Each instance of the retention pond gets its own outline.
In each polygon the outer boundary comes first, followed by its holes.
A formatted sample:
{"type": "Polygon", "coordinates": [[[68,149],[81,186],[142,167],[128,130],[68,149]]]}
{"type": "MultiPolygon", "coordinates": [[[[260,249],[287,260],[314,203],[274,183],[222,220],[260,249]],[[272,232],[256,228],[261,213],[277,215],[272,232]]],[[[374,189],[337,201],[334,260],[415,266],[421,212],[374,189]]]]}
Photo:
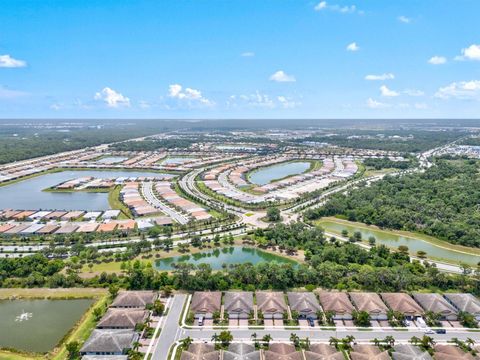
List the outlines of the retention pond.
{"type": "Polygon", "coordinates": [[[178,263],[189,263],[197,265],[202,263],[210,265],[213,270],[218,270],[222,269],[224,264],[226,265],[248,263],[257,264],[261,262],[266,262],[287,263],[297,265],[296,261],[262,251],[257,249],[239,246],[234,246],[230,247],[211,250],[189,255],[184,255],[161,259],[155,261],[155,268],[158,270],[165,270],[167,271],[175,269],[174,265],[178,263]]]}
{"type": "Polygon", "coordinates": [[[288,162],[270,166],[262,167],[257,170],[255,170],[248,175],[248,178],[251,183],[262,186],[276,180],[295,175],[303,173],[310,168],[311,163],[307,161],[297,161],[293,162],[288,162]]]}
{"type": "Polygon", "coordinates": [[[53,349],[82,316],[95,300],[89,299],[57,300],[43,300],[0,300],[0,347],[12,348],[23,351],[40,353],[47,352],[53,349]]]}

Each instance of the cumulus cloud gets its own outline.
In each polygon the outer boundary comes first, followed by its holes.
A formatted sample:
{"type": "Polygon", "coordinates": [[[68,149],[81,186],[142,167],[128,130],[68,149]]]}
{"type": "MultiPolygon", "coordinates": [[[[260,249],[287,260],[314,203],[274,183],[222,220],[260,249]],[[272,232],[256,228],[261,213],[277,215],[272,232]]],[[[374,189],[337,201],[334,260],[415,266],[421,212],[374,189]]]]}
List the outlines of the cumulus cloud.
{"type": "Polygon", "coordinates": [[[392,73],[383,73],[385,74],[375,75],[371,74],[365,76],[365,80],[372,81],[378,81],[391,80],[395,78],[394,74],[392,73]]]}
{"type": "Polygon", "coordinates": [[[381,95],[385,97],[394,97],[399,96],[399,93],[395,91],[389,89],[387,86],[383,85],[380,88],[381,95]]]}
{"type": "Polygon", "coordinates": [[[462,55],[455,58],[455,60],[469,60],[480,61],[480,45],[476,44],[471,44],[468,48],[462,49],[462,55]]]}
{"type": "Polygon", "coordinates": [[[227,107],[232,108],[239,108],[243,107],[248,108],[256,108],[273,109],[277,108],[290,109],[296,108],[302,104],[300,102],[290,97],[282,95],[275,96],[271,96],[267,94],[261,92],[257,90],[254,94],[231,95],[227,102],[227,107]]]}
{"type": "Polygon", "coordinates": [[[428,64],[429,63],[433,65],[439,65],[444,64],[448,61],[447,60],[445,57],[441,56],[433,56],[428,60],[428,64]]]}
{"type": "Polygon", "coordinates": [[[0,55],[0,68],[18,68],[27,66],[26,62],[22,60],[18,60],[11,57],[11,56],[7,54],[5,55],[0,55]]]}
{"type": "Polygon", "coordinates": [[[371,98],[369,98],[368,100],[367,98],[366,105],[367,107],[373,109],[377,109],[386,108],[390,106],[389,104],[383,103],[378,101],[371,98]]]}
{"type": "Polygon", "coordinates": [[[454,82],[444,87],[439,88],[434,97],[447,100],[452,98],[456,99],[469,100],[480,100],[480,80],[473,80],[469,81],[454,82]]]}
{"type": "Polygon", "coordinates": [[[348,44],[346,48],[347,51],[350,51],[355,52],[361,49],[360,48],[359,46],[358,46],[356,42],[351,42],[353,43],[348,44]]]}
{"type": "Polygon", "coordinates": [[[356,7],[355,5],[347,5],[343,6],[335,4],[330,5],[327,1],[322,1],[315,5],[314,10],[317,11],[329,10],[335,12],[341,13],[343,14],[356,13],[363,14],[363,11],[359,11],[356,7]]]}
{"type": "Polygon", "coordinates": [[[113,108],[126,107],[130,107],[130,99],[123,95],[108,87],[105,88],[95,94],[94,99],[105,102],[106,106],[113,108]]]}
{"type": "Polygon", "coordinates": [[[426,94],[423,91],[415,89],[406,89],[408,90],[404,90],[403,93],[409,96],[416,97],[423,96],[426,94]]]}
{"type": "Polygon", "coordinates": [[[186,87],[188,88],[183,89],[182,85],[178,84],[170,84],[169,87],[169,97],[176,99],[180,101],[183,101],[189,105],[194,106],[202,105],[203,106],[214,106],[215,104],[214,102],[208,99],[203,96],[200,90],[195,89],[186,87]]]}
{"type": "Polygon", "coordinates": [[[411,19],[405,16],[402,15],[397,18],[400,22],[405,23],[407,24],[411,22],[411,19]]]}
{"type": "Polygon", "coordinates": [[[289,75],[284,72],[283,70],[279,70],[272,74],[269,79],[272,81],[279,82],[295,82],[296,80],[296,79],[293,75],[289,75]]]}
{"type": "Polygon", "coordinates": [[[254,57],[255,55],[255,53],[254,52],[246,51],[248,52],[244,52],[240,55],[243,57],[254,57]]]}

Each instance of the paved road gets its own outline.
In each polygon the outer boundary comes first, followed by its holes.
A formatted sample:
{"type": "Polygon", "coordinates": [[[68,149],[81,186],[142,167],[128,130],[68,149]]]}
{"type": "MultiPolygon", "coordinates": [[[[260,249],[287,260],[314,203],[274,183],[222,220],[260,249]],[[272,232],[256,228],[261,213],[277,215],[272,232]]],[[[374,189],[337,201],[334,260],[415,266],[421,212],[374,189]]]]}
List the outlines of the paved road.
{"type": "Polygon", "coordinates": [[[173,219],[182,225],[188,223],[189,220],[187,216],[177,211],[162,201],[154,194],[153,187],[153,182],[142,182],[142,193],[146,201],[151,205],[159,209],[168,215],[173,219]]]}
{"type": "Polygon", "coordinates": [[[187,336],[181,336],[181,329],[179,326],[179,320],[182,312],[183,306],[188,296],[184,294],[176,294],[174,297],[164,321],[162,329],[154,347],[152,359],[159,360],[166,360],[171,346],[175,342],[182,337],[182,338],[187,336]]]}

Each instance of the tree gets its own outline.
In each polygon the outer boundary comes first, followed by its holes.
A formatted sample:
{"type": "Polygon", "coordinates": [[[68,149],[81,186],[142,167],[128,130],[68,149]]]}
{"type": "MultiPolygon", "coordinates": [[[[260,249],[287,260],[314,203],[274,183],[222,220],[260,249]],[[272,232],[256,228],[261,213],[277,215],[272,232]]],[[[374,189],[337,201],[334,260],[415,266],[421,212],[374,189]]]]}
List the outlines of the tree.
{"type": "Polygon", "coordinates": [[[430,352],[435,344],[434,338],[424,335],[421,339],[419,343],[419,345],[424,351],[428,351],[430,352]]]}
{"type": "Polygon", "coordinates": [[[233,336],[231,332],[229,331],[222,331],[219,336],[218,339],[220,341],[223,348],[227,348],[233,339],[233,336]]]}
{"type": "Polygon", "coordinates": [[[267,334],[263,336],[262,340],[264,347],[268,347],[269,343],[272,339],[272,336],[269,334],[267,334]]]}
{"type": "Polygon", "coordinates": [[[367,327],[370,326],[370,316],[368,312],[366,311],[358,311],[354,310],[352,313],[354,324],[355,322],[355,325],[363,327],[367,327]]]}
{"type": "Polygon", "coordinates": [[[281,220],[281,216],[280,211],[278,208],[274,207],[271,207],[267,209],[267,220],[270,222],[277,222],[281,220]]]}
{"type": "Polygon", "coordinates": [[[383,342],[391,348],[393,348],[395,344],[395,339],[394,337],[389,335],[390,336],[386,336],[383,340],[383,342]]]}
{"type": "Polygon", "coordinates": [[[180,345],[183,350],[187,350],[192,343],[193,343],[193,339],[190,337],[188,337],[181,340],[180,341],[180,345]]]}
{"type": "Polygon", "coordinates": [[[336,348],[337,349],[338,349],[338,345],[340,341],[339,339],[334,337],[330,337],[329,342],[330,346],[332,346],[336,348]]]}
{"type": "Polygon", "coordinates": [[[368,240],[369,241],[369,245],[371,246],[375,246],[376,242],[376,238],[374,236],[370,236],[368,240]]]}
{"type": "Polygon", "coordinates": [[[341,231],[341,233],[343,237],[347,237],[349,233],[348,234],[348,230],[344,229],[341,231]]]}
{"type": "Polygon", "coordinates": [[[66,349],[68,353],[68,359],[75,359],[79,358],[80,354],[79,349],[80,351],[80,344],[77,342],[79,341],[72,341],[66,344],[66,349]]]}
{"type": "Polygon", "coordinates": [[[421,339],[415,336],[413,336],[409,341],[411,344],[416,346],[417,345],[421,342],[421,339]]]}
{"type": "Polygon", "coordinates": [[[299,336],[294,333],[291,333],[290,338],[290,340],[295,347],[298,348],[300,343],[300,339],[299,336]]]}
{"type": "Polygon", "coordinates": [[[117,295],[119,291],[119,289],[118,285],[114,284],[110,284],[109,288],[108,288],[111,298],[114,299],[117,295]]]}
{"type": "Polygon", "coordinates": [[[163,315],[165,309],[165,305],[159,300],[155,300],[155,301],[153,304],[153,313],[155,316],[159,316],[163,315]]]}

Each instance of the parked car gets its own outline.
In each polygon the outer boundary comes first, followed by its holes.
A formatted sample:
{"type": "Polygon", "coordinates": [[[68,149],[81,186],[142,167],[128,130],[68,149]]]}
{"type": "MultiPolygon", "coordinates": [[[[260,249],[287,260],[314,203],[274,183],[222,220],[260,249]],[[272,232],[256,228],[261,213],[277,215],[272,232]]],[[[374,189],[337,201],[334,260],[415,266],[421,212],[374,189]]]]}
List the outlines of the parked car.
{"type": "Polygon", "coordinates": [[[307,320],[310,327],[314,327],[315,325],[314,319],[310,318],[307,319],[307,320]]]}
{"type": "Polygon", "coordinates": [[[437,329],[436,328],[435,333],[440,334],[446,334],[446,329],[437,329]]]}

